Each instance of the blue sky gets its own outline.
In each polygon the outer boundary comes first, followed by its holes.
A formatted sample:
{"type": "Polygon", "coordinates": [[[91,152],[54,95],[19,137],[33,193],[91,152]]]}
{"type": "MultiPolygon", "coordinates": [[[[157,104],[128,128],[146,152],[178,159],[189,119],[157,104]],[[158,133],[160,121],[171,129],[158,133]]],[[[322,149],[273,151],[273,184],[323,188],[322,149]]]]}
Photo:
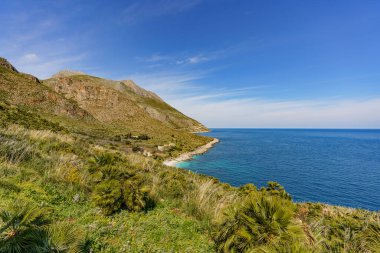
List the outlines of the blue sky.
{"type": "Polygon", "coordinates": [[[0,56],[6,57],[21,71],[33,74],[43,79],[62,69],[80,70],[93,75],[116,80],[131,79],[141,86],[157,93],[176,108],[211,127],[289,127],[334,128],[380,128],[380,1],[320,0],[316,1],[290,0],[284,1],[272,0],[182,0],[88,1],[65,0],[49,1],[28,1],[2,0],[0,8],[0,56]]]}

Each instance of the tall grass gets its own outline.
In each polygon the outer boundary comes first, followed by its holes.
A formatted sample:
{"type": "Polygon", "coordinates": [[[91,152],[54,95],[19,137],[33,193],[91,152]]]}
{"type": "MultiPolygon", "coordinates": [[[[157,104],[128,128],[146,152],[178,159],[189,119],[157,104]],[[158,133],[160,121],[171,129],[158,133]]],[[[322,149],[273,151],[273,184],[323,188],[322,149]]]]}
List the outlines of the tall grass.
{"type": "Polygon", "coordinates": [[[195,176],[193,176],[193,182],[194,186],[193,190],[189,192],[185,195],[183,200],[184,206],[185,211],[190,215],[210,225],[221,218],[224,209],[233,203],[236,197],[235,193],[230,193],[223,189],[220,183],[216,183],[214,179],[210,179],[206,180],[195,176]]]}

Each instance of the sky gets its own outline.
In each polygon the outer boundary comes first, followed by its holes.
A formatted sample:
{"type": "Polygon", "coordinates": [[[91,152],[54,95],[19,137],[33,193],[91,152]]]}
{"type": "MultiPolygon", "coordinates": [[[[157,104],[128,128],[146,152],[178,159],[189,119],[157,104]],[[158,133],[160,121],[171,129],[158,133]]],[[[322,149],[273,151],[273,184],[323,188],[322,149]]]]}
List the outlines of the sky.
{"type": "Polygon", "coordinates": [[[100,1],[56,0],[2,0],[0,6],[0,56],[7,58],[19,70],[44,79],[63,69],[77,70],[100,77],[117,80],[132,79],[142,87],[155,92],[171,105],[209,127],[258,128],[380,128],[380,0],[309,0],[141,0],[100,1]]]}

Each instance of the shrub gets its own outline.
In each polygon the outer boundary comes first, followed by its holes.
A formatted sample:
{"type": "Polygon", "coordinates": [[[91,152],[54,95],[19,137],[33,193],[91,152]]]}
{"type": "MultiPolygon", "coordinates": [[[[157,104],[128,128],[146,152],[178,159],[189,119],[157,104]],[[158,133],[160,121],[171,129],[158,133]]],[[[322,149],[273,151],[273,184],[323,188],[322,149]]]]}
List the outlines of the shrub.
{"type": "Polygon", "coordinates": [[[270,181],[267,183],[267,187],[264,187],[260,188],[260,190],[274,196],[278,196],[285,199],[290,200],[292,199],[289,193],[286,192],[283,186],[282,186],[277,182],[270,181]]]}
{"type": "Polygon", "coordinates": [[[184,196],[185,192],[188,192],[189,188],[189,183],[187,179],[183,174],[174,172],[175,171],[164,171],[164,172],[160,174],[160,183],[158,191],[157,189],[159,197],[174,198],[181,198],[184,196]]]}
{"type": "Polygon", "coordinates": [[[117,211],[121,209],[122,203],[122,196],[121,185],[119,181],[114,179],[110,179],[112,180],[106,180],[96,185],[93,194],[92,198],[96,205],[102,208],[103,212],[107,215],[110,215],[117,211]]]}
{"type": "Polygon", "coordinates": [[[116,155],[109,153],[100,153],[100,154],[95,156],[94,158],[96,163],[100,166],[110,165],[114,164],[117,157],[116,155]]]}
{"type": "Polygon", "coordinates": [[[11,204],[7,209],[0,211],[0,252],[5,253],[16,252],[14,253],[23,252],[37,253],[46,252],[83,252],[84,236],[81,230],[71,224],[61,222],[53,224],[46,218],[47,213],[46,209],[37,207],[27,203],[22,205],[11,204]]]}
{"type": "Polygon", "coordinates": [[[55,252],[59,253],[70,252],[85,252],[85,236],[82,230],[76,227],[69,223],[65,222],[59,222],[49,226],[46,230],[44,246],[41,248],[41,252],[55,252]]]}
{"type": "Polygon", "coordinates": [[[128,168],[129,167],[111,166],[105,166],[100,169],[100,172],[101,170],[103,180],[113,179],[120,180],[127,179],[133,176],[134,174],[135,173],[128,168]]]}
{"type": "Polygon", "coordinates": [[[250,194],[243,203],[233,207],[227,215],[225,221],[221,224],[215,237],[215,241],[219,252],[248,252],[263,246],[268,246],[287,241],[301,234],[301,229],[293,223],[294,208],[291,202],[275,196],[268,196],[262,193],[250,194]]]}
{"type": "Polygon", "coordinates": [[[238,191],[239,195],[244,196],[246,196],[252,193],[258,192],[257,191],[257,187],[254,185],[250,183],[248,184],[246,184],[238,188],[238,191]]]}
{"type": "Polygon", "coordinates": [[[132,211],[138,211],[145,210],[149,208],[154,206],[154,202],[152,199],[149,195],[149,188],[135,180],[126,180],[123,185],[123,198],[124,204],[127,210],[132,211]]]}

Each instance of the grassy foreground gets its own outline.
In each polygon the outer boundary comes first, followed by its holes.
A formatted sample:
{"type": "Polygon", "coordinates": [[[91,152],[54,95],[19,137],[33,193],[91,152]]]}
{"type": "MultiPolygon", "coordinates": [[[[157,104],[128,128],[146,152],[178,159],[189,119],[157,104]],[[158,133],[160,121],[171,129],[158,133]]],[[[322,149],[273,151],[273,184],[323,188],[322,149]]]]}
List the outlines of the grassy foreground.
{"type": "MultiPolygon", "coordinates": [[[[289,196],[281,186],[273,182],[261,190],[249,184],[236,189],[213,178],[196,174],[183,170],[163,166],[161,162],[135,153],[126,154],[120,151],[93,143],[86,138],[72,134],[58,125],[38,118],[34,115],[24,114],[12,122],[3,121],[0,130],[0,252],[284,252],[380,252],[380,213],[332,206],[315,203],[294,204],[289,196]]],[[[6,118],[5,112],[9,113],[3,105],[1,117],[6,118]]]]}

